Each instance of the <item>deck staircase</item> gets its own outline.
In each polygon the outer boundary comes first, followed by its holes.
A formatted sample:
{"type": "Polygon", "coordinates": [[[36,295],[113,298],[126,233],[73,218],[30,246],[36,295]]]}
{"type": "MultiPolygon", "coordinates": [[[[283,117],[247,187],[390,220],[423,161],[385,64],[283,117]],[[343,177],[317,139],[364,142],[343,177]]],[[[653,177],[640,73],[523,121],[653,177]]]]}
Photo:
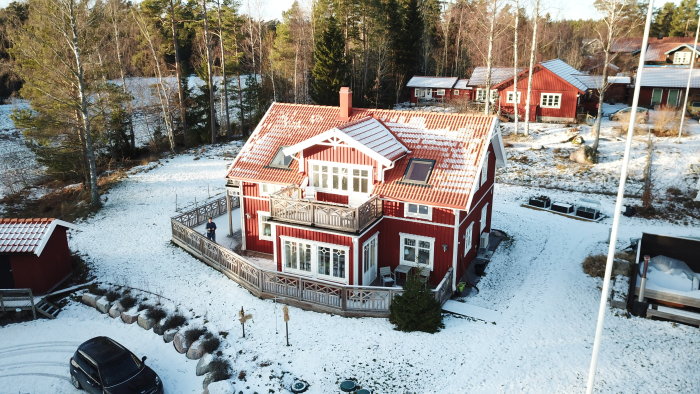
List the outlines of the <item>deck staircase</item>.
{"type": "Polygon", "coordinates": [[[35,306],[35,310],[40,314],[50,319],[55,319],[60,311],[60,307],[54,304],[44,298],[42,298],[35,306]]]}

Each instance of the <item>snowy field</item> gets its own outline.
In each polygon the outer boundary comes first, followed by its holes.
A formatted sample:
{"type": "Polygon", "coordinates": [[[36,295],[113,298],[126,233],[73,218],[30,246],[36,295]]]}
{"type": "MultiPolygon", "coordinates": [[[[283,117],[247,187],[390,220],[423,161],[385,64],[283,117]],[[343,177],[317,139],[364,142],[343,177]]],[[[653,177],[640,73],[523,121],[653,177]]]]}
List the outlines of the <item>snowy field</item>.
{"type": "MultiPolygon", "coordinates": [[[[436,335],[396,332],[386,319],[346,318],[291,308],[290,347],[285,347],[281,308],[272,301],[259,299],[170,243],[169,217],[175,209],[175,193],[179,202],[205,199],[209,188],[222,187],[228,161],[222,154],[236,152],[237,146],[216,147],[202,155],[181,155],[135,172],[108,193],[104,209],[79,225],[80,231],[71,233],[71,248],[87,255],[97,279],[147,289],[169,298],[193,316],[193,325],[205,325],[212,332],[229,331],[224,353],[232,358],[235,391],[252,392],[284,391],[295,377],[309,381],[312,393],[332,392],[340,381],[351,377],[379,392],[582,392],[589,362],[601,281],[585,276],[580,263],[587,254],[604,252],[611,219],[598,223],[587,223],[521,207],[524,196],[539,192],[535,189],[497,184],[493,227],[505,230],[514,240],[509,248],[500,248],[480,285],[481,292],[468,302],[499,312],[498,325],[446,315],[445,329],[436,335]],[[240,325],[233,319],[241,307],[254,316],[246,328],[247,338],[240,338],[240,325]],[[240,371],[246,372],[244,381],[236,379],[240,371]]],[[[697,393],[700,370],[695,349],[700,348],[700,337],[696,328],[631,317],[610,311],[607,319],[597,385],[602,392],[662,392],[697,393]]],[[[685,227],[637,218],[622,218],[620,241],[621,247],[645,231],[700,237],[698,222],[685,227]]],[[[613,198],[602,197],[603,211],[612,214],[613,198]]],[[[552,197],[576,198],[575,193],[551,192],[552,197]]]]}

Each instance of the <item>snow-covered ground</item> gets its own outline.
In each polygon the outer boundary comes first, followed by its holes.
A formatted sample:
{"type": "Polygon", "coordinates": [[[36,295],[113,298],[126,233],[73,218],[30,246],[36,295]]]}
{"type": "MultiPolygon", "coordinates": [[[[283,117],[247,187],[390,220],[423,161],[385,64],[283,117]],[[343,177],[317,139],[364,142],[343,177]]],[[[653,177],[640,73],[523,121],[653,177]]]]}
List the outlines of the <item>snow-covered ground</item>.
{"type": "MultiPolygon", "coordinates": [[[[435,335],[397,332],[386,319],[340,317],[291,308],[290,335],[291,347],[285,347],[281,308],[270,300],[259,300],[222,275],[171,244],[169,218],[175,207],[175,193],[179,202],[205,199],[208,188],[222,187],[228,161],[222,155],[236,151],[238,147],[216,147],[203,155],[181,155],[152,166],[150,170],[135,173],[111,190],[102,211],[78,225],[81,231],[71,233],[71,248],[86,254],[99,280],[141,287],[164,295],[199,317],[193,322],[206,325],[211,332],[230,331],[224,353],[233,358],[235,389],[245,392],[283,391],[295,376],[311,383],[311,393],[332,392],[341,380],[352,377],[380,392],[581,392],[585,384],[601,282],[583,274],[580,263],[587,254],[604,252],[611,219],[594,224],[520,207],[524,197],[539,190],[516,186],[496,185],[493,227],[503,229],[514,238],[510,247],[499,249],[479,286],[481,292],[467,301],[498,312],[502,316],[496,325],[446,315],[444,329],[435,335]],[[240,326],[234,319],[241,306],[254,317],[246,328],[247,338],[240,338],[240,326]],[[239,371],[245,371],[245,382],[237,379],[239,371]]],[[[694,349],[700,348],[700,337],[695,328],[632,317],[610,311],[607,318],[597,386],[604,392],[626,392],[630,390],[645,392],[696,392],[700,369],[694,349]]],[[[654,220],[622,218],[620,246],[645,231],[700,237],[698,222],[685,227],[654,220]]],[[[584,194],[550,191],[552,199],[579,198],[584,194]]],[[[603,212],[612,213],[613,197],[602,196],[603,212]]]]}
{"type": "Polygon", "coordinates": [[[135,324],[127,325],[116,319],[98,313],[93,309],[77,303],[73,303],[63,310],[58,319],[50,320],[44,319],[11,325],[0,328],[0,393],[80,393],[71,384],[69,378],[69,359],[81,343],[95,336],[109,336],[128,348],[139,357],[147,355],[147,363],[162,379],[166,393],[194,393],[201,392],[203,379],[194,376],[196,361],[189,360],[174,350],[172,344],[163,342],[157,334],[145,331],[135,324]]]}

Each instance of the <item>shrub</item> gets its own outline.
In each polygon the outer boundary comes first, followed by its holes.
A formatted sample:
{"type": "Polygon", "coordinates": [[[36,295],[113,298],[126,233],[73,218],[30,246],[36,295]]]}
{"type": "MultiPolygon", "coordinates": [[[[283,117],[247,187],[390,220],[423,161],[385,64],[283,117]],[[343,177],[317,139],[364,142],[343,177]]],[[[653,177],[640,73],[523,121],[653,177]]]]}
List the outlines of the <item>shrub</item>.
{"type": "Polygon", "coordinates": [[[166,330],[180,327],[186,323],[187,319],[183,316],[179,314],[175,314],[167,318],[164,322],[162,326],[164,330],[166,330]]]}
{"type": "Polygon", "coordinates": [[[128,310],[135,306],[137,301],[133,296],[127,294],[120,298],[119,302],[124,309],[128,310]]]}
{"type": "Polygon", "coordinates": [[[146,315],[147,318],[151,319],[156,323],[160,321],[165,318],[167,314],[162,308],[154,306],[150,306],[147,310],[146,315]]]}
{"type": "Polygon", "coordinates": [[[209,363],[209,372],[211,376],[211,382],[230,379],[232,376],[231,371],[231,367],[229,361],[220,358],[216,358],[209,363]]]}
{"type": "Polygon", "coordinates": [[[607,257],[608,256],[601,254],[597,255],[590,255],[585,258],[582,264],[584,272],[591,277],[595,277],[602,278],[604,277],[607,257]]]}
{"type": "Polygon", "coordinates": [[[652,129],[652,132],[658,137],[676,136],[677,135],[680,122],[680,112],[672,109],[661,109],[654,114],[652,129]]]}
{"type": "Polygon", "coordinates": [[[208,331],[204,328],[192,328],[185,331],[185,337],[190,344],[198,339],[208,331]]]}
{"type": "Polygon", "coordinates": [[[405,284],[403,294],[394,297],[390,306],[390,322],[395,325],[397,330],[404,331],[422,331],[430,333],[434,333],[444,326],[442,320],[441,305],[435,298],[429,287],[421,281],[419,275],[412,270],[409,274],[405,284]]]}
{"type": "Polygon", "coordinates": [[[120,293],[117,292],[113,290],[109,290],[111,291],[106,292],[105,297],[108,300],[106,301],[113,302],[120,298],[120,293]]]}
{"type": "Polygon", "coordinates": [[[140,303],[137,309],[140,312],[144,310],[148,309],[152,307],[151,305],[144,303],[140,303]]]}
{"type": "Polygon", "coordinates": [[[203,340],[202,343],[202,348],[206,353],[210,353],[211,354],[220,347],[220,340],[218,337],[210,336],[209,337],[203,340]]]}

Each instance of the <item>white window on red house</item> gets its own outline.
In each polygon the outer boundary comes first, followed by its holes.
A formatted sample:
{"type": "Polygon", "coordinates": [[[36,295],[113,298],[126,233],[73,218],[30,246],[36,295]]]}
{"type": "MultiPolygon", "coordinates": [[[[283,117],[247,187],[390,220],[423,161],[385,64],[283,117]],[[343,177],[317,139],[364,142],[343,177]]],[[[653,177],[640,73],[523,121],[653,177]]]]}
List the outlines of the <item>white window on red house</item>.
{"type": "Polygon", "coordinates": [[[561,94],[551,93],[542,93],[541,95],[540,106],[543,108],[560,108],[561,104],[561,94]]]}
{"type": "Polygon", "coordinates": [[[686,64],[690,64],[691,60],[691,52],[683,52],[679,51],[674,54],[673,63],[674,64],[680,64],[684,65],[686,64]]]}
{"type": "Polygon", "coordinates": [[[436,94],[439,96],[445,96],[445,89],[437,89],[436,94]]]}
{"type": "Polygon", "coordinates": [[[259,185],[259,192],[260,196],[268,196],[277,192],[285,187],[284,185],[275,184],[261,183],[259,185]]]}
{"type": "Polygon", "coordinates": [[[258,219],[259,239],[264,240],[273,241],[272,232],[272,225],[270,221],[270,216],[269,212],[257,211],[258,219]]]}
{"type": "Polygon", "coordinates": [[[473,238],[473,223],[470,223],[466,230],[464,242],[465,246],[464,251],[464,255],[466,256],[472,248],[473,238]]]}
{"type": "Polygon", "coordinates": [[[284,146],[279,148],[276,154],[272,160],[269,164],[269,167],[288,169],[293,157],[291,156],[284,155],[283,150],[285,148],[284,146]]]}
{"type": "Polygon", "coordinates": [[[460,90],[458,89],[454,89],[453,91],[453,95],[457,96],[460,95],[460,90]]]}
{"type": "Polygon", "coordinates": [[[346,275],[346,260],[347,250],[339,249],[328,246],[317,246],[317,264],[319,276],[331,277],[333,279],[345,279],[346,275]]]}
{"type": "Polygon", "coordinates": [[[412,234],[400,233],[401,250],[401,264],[407,265],[420,268],[424,268],[432,271],[433,267],[433,253],[435,239],[430,237],[426,237],[412,234]]]}
{"type": "Polygon", "coordinates": [[[285,271],[300,271],[307,274],[312,272],[311,269],[312,245],[310,244],[293,240],[284,240],[284,252],[283,254],[285,271]]]}
{"type": "Polygon", "coordinates": [[[327,163],[312,162],[311,167],[311,186],[323,191],[345,194],[351,193],[369,193],[371,183],[371,167],[365,166],[355,166],[327,163]]]}
{"type": "Polygon", "coordinates": [[[489,204],[487,202],[482,208],[481,212],[480,225],[480,233],[483,233],[485,229],[487,224],[488,208],[489,204]]]}
{"type": "MultiPolygon", "coordinates": [[[[514,103],[515,92],[511,91],[507,91],[506,102],[507,103],[514,103]]],[[[517,92],[517,103],[519,104],[521,101],[521,93],[523,92],[517,92]]]]}
{"type": "MultiPolygon", "coordinates": [[[[481,88],[477,88],[476,93],[476,101],[482,101],[482,102],[486,100],[486,89],[481,88]]],[[[498,91],[494,89],[490,89],[490,94],[492,103],[496,101],[498,97],[498,91]]]]}
{"type": "Polygon", "coordinates": [[[420,159],[414,158],[409,161],[405,174],[404,173],[403,182],[413,183],[420,184],[427,184],[429,178],[432,172],[435,162],[434,160],[426,159],[420,159]]]}
{"type": "Polygon", "coordinates": [[[426,205],[410,203],[406,203],[404,206],[404,217],[411,217],[424,219],[431,220],[432,218],[432,207],[426,205]]]}
{"type": "Polygon", "coordinates": [[[414,90],[414,94],[416,98],[424,97],[423,96],[423,90],[420,88],[415,88],[414,90]]]}
{"type": "Polygon", "coordinates": [[[481,174],[480,185],[484,184],[488,178],[488,174],[489,156],[490,152],[488,151],[487,150],[485,159],[482,167],[481,174]]]}
{"type": "Polygon", "coordinates": [[[283,245],[282,261],[283,271],[287,272],[296,273],[328,280],[344,282],[347,283],[348,277],[348,267],[347,263],[349,248],[343,246],[321,243],[318,242],[286,237],[280,237],[282,241],[283,245]]]}

